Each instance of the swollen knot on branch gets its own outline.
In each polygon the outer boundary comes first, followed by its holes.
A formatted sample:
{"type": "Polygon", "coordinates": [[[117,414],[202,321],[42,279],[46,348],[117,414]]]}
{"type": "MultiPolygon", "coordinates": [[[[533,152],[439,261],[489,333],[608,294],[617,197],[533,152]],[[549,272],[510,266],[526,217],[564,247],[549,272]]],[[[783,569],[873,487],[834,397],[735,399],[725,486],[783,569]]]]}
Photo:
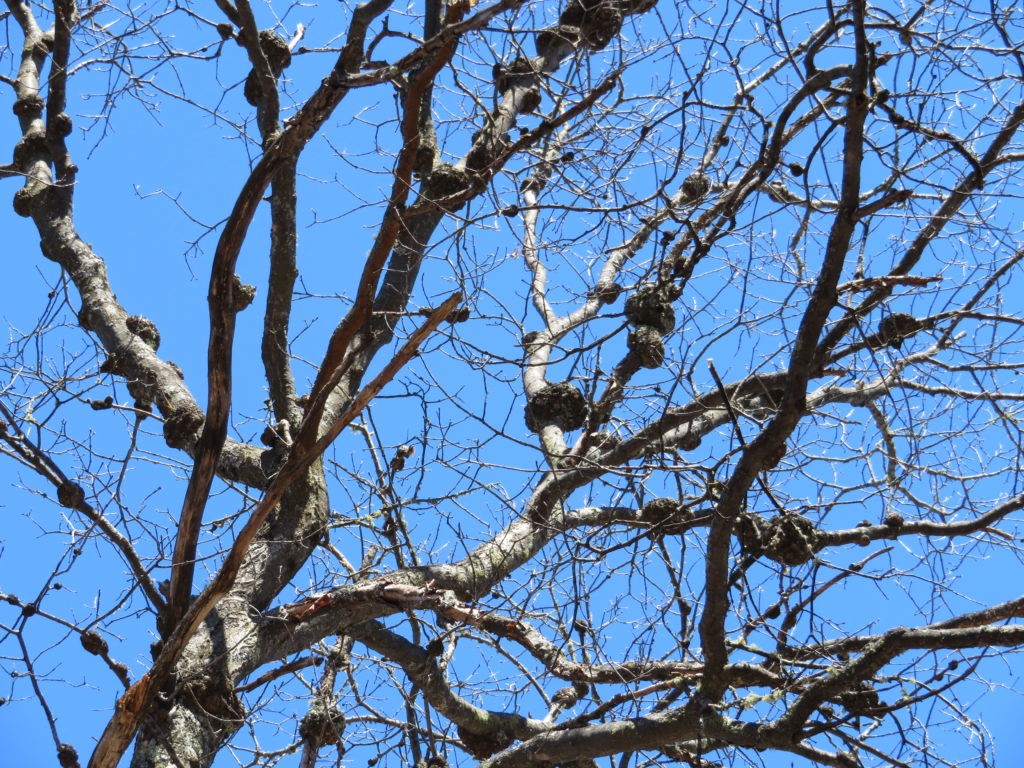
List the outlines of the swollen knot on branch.
{"type": "MultiPolygon", "coordinates": [[[[46,193],[49,188],[48,182],[51,157],[45,133],[40,122],[34,119],[32,126],[16,144],[14,148],[11,167],[16,175],[22,175],[25,179],[25,186],[16,192],[13,199],[13,207],[16,214],[23,217],[29,217],[34,207],[46,193]]],[[[38,96],[16,102],[14,111],[18,112],[18,105],[28,101],[32,103],[24,109],[34,115],[38,112],[35,100],[38,96]]]]}
{"type": "Polygon", "coordinates": [[[639,287],[627,300],[625,306],[625,313],[627,321],[634,326],[649,326],[662,335],[668,334],[674,329],[676,320],[674,308],[671,303],[673,297],[661,287],[653,285],[639,287]]]}
{"type": "Polygon", "coordinates": [[[869,717],[879,715],[884,712],[885,705],[881,700],[878,693],[869,682],[860,682],[851,690],[842,692],[832,700],[844,707],[852,715],[869,717]]]}
{"type": "Polygon", "coordinates": [[[163,430],[165,441],[169,447],[185,449],[193,445],[204,422],[204,415],[197,405],[190,407],[184,407],[168,417],[164,423],[163,430]]]}
{"type": "Polygon", "coordinates": [[[43,99],[37,94],[28,94],[16,100],[12,108],[13,113],[18,117],[27,118],[33,118],[41,116],[44,105],[43,99]]]}
{"type": "Polygon", "coordinates": [[[232,294],[231,308],[235,313],[240,312],[250,306],[255,298],[257,290],[255,286],[243,283],[238,275],[233,275],[232,282],[232,294]]]}
{"type": "Polygon", "coordinates": [[[57,489],[57,494],[58,502],[62,507],[74,509],[80,507],[85,502],[85,493],[81,486],[72,481],[66,480],[59,485],[57,489]]]}
{"type": "Polygon", "coordinates": [[[682,524],[689,522],[693,519],[693,513],[675,498],[661,497],[647,502],[639,511],[639,521],[657,526],[664,532],[668,532],[682,524]]]}
{"type": "Polygon", "coordinates": [[[585,422],[588,410],[586,399],[581,391],[575,386],[567,382],[561,382],[548,385],[529,398],[525,412],[526,425],[532,432],[539,433],[544,426],[553,425],[565,431],[571,431],[581,428],[585,422]]]}
{"type": "Polygon", "coordinates": [[[588,293],[588,298],[593,298],[603,305],[611,304],[617,301],[623,290],[622,286],[614,282],[598,282],[588,293]]]}
{"type": "Polygon", "coordinates": [[[648,285],[637,289],[627,300],[625,306],[626,320],[634,327],[627,337],[627,347],[641,367],[652,369],[660,367],[664,363],[665,355],[664,344],[661,337],[669,333],[674,329],[676,320],[674,309],[671,302],[675,292],[655,285],[648,285]]]}
{"type": "Polygon", "coordinates": [[[77,750],[71,744],[65,743],[61,743],[58,748],[57,756],[59,765],[63,768],[79,768],[80,764],[77,750]]]}
{"type": "Polygon", "coordinates": [[[630,332],[627,337],[627,346],[629,350],[636,358],[641,367],[651,369],[658,369],[665,361],[665,348],[659,332],[656,328],[649,325],[640,325],[630,332]]]}
{"type": "Polygon", "coordinates": [[[905,340],[924,328],[924,323],[913,316],[905,313],[893,313],[883,318],[879,326],[877,338],[881,345],[885,345],[899,350],[905,340]]]}
{"type": "Polygon", "coordinates": [[[468,192],[472,185],[472,179],[467,171],[447,163],[441,163],[432,170],[424,185],[423,196],[434,202],[442,209],[449,212],[457,211],[465,205],[464,195],[468,192]],[[456,198],[449,202],[449,198],[456,198]]]}
{"type": "Polygon", "coordinates": [[[707,175],[698,171],[689,175],[683,182],[681,189],[684,203],[691,205],[695,204],[701,200],[707,195],[711,188],[711,182],[707,175]]]}
{"type": "Polygon", "coordinates": [[[812,559],[821,546],[819,532],[811,520],[800,515],[792,514],[779,515],[768,520],[756,514],[743,514],[738,521],[739,537],[745,549],[751,554],[758,556],[762,555],[773,561],[782,565],[795,566],[805,563],[812,559]]]}
{"type": "Polygon", "coordinates": [[[143,316],[137,315],[133,315],[126,318],[126,323],[128,330],[142,341],[154,351],[158,350],[160,343],[160,335],[153,321],[143,316]]]}
{"type": "Polygon", "coordinates": [[[318,699],[310,708],[300,722],[299,733],[302,738],[316,748],[338,744],[343,734],[346,723],[344,715],[334,701],[326,702],[318,699]]]}
{"type": "Polygon", "coordinates": [[[460,725],[457,729],[458,735],[464,746],[476,759],[481,760],[497,753],[511,745],[514,740],[513,734],[497,725],[493,727],[476,731],[460,725]]]}
{"type": "Polygon", "coordinates": [[[538,32],[535,38],[537,53],[550,61],[559,61],[568,57],[577,49],[581,47],[596,51],[604,48],[620,33],[626,16],[648,12],[656,6],[658,0],[569,0],[556,25],[538,32]]]}
{"type": "Polygon", "coordinates": [[[109,652],[107,641],[94,631],[88,631],[82,633],[80,637],[80,642],[84,650],[93,655],[103,656],[109,652]]]}
{"type": "MultiPolygon", "coordinates": [[[[270,29],[259,31],[259,45],[270,66],[271,71],[276,81],[291,62],[291,51],[287,42],[270,29]]],[[[244,96],[250,105],[257,106],[263,95],[256,70],[252,69],[247,76],[244,87],[244,96]]]]}
{"type": "Polygon", "coordinates": [[[592,50],[600,50],[607,46],[621,30],[624,18],[623,4],[615,0],[570,0],[559,19],[560,25],[578,28],[580,44],[592,50]]]}

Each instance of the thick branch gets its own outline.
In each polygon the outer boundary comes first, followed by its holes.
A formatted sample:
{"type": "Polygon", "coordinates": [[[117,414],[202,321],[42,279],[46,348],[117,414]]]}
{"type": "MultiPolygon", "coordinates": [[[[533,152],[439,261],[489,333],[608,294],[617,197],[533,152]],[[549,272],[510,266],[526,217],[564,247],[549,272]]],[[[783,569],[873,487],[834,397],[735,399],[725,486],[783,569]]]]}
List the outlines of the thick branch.
{"type": "Polygon", "coordinates": [[[230,589],[252,543],[263,524],[291,483],[305,472],[344,428],[348,425],[415,354],[420,344],[448,315],[462,298],[458,293],[449,299],[414,333],[395,357],[354,399],[350,407],[311,451],[300,456],[293,453],[270,485],[248,521],[239,532],[217,575],[192,603],[164,644],[150,671],[145,675],[119,700],[115,711],[90,759],[89,768],[114,768],[138,729],[139,725],[191,637],[213,607],[230,589]]]}

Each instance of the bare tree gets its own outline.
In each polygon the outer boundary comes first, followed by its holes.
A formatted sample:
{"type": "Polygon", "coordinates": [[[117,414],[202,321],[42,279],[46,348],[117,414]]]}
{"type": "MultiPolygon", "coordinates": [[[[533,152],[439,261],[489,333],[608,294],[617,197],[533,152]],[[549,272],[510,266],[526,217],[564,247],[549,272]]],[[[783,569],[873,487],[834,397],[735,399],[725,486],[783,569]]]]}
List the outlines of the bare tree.
{"type": "Polygon", "coordinates": [[[1021,205],[1024,152],[1024,12],[1017,3],[828,3],[822,8],[661,0],[458,1],[401,7],[379,0],[345,8],[217,0],[216,9],[182,4],[6,0],[0,55],[13,157],[0,171],[17,215],[4,217],[5,260],[34,261],[12,243],[39,238],[39,274],[35,327],[11,327],[0,380],[0,438],[9,504],[37,533],[3,545],[34,553],[27,573],[0,567],[3,706],[45,720],[53,744],[36,745],[37,763],[98,768],[226,765],[532,766],[777,765],[879,766],[989,764],[992,747],[970,704],[979,686],[1011,675],[1006,656],[1024,646],[1024,601],[1004,575],[1019,563],[1024,345],[1021,205]],[[67,692],[82,676],[108,722],[89,737],[75,730],[67,692]],[[90,187],[116,164],[136,175],[144,200],[110,200],[90,187]],[[183,288],[188,268],[208,279],[208,316],[183,288]],[[148,168],[171,155],[185,173],[166,184],[148,168]],[[159,225],[139,227],[131,212],[157,208],[159,225]]]}

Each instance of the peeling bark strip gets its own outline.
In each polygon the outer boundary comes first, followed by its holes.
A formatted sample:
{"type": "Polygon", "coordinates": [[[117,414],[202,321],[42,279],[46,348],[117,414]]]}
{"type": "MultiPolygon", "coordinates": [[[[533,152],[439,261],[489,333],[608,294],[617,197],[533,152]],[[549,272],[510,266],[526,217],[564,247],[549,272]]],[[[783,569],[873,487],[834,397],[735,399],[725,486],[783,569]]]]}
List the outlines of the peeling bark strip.
{"type": "Polygon", "coordinates": [[[33,561],[55,562],[31,594],[0,593],[1,644],[15,705],[34,697],[62,768],[80,765],[47,646],[31,645],[59,628],[61,664],[102,664],[89,684],[120,697],[88,760],[90,768],[115,768],[134,743],[131,768],[210,767],[240,729],[252,727],[250,763],[385,762],[427,768],[473,763],[488,768],[592,768],[598,759],[707,766],[770,751],[822,765],[857,768],[868,758],[891,764],[911,740],[931,762],[939,708],[988,756],[989,744],[955,691],[980,677],[992,648],[1024,649],[1024,598],[997,603],[956,580],[967,552],[990,581],[1019,563],[1023,477],[1020,318],[1006,297],[1019,295],[1024,257],[1011,204],[1024,196],[1024,70],[1013,13],[958,19],[929,1],[912,11],[861,1],[771,16],[635,0],[565,0],[559,5],[426,0],[422,18],[392,12],[392,0],[369,0],[353,8],[340,43],[299,17],[311,8],[256,8],[247,0],[216,0],[217,19],[177,5],[155,14],[58,0],[48,6],[8,0],[2,18],[21,48],[0,47],[0,82],[11,87],[17,138],[0,178],[12,181],[11,221],[38,232],[42,256],[61,268],[31,334],[12,328],[0,361],[0,468],[17,461],[16,494],[32,491],[33,561]],[[86,243],[75,144],[91,123],[74,106],[112,71],[128,79],[105,97],[103,120],[127,97],[190,105],[259,151],[220,228],[209,275],[205,411],[164,349],[185,327],[118,300],[100,249],[86,243]],[[321,207],[360,210],[343,223],[366,255],[312,287],[299,229],[321,207]],[[148,611],[156,620],[152,667],[132,682],[123,630],[148,611]],[[265,279],[235,274],[263,201],[270,216],[265,279]],[[895,593],[934,614],[864,615],[862,603],[895,593]],[[235,347],[260,350],[265,383],[232,379],[235,347]],[[162,471],[181,482],[180,514],[170,527],[164,514],[162,471]],[[196,103],[191,71],[214,72],[195,92],[225,83],[217,105],[196,103]],[[109,574],[86,573],[105,556],[128,575],[114,601],[109,574]],[[259,340],[235,315],[264,311],[259,340]],[[315,137],[332,150],[309,167],[315,137]],[[350,125],[377,131],[374,144],[348,132],[350,125]],[[258,722],[265,711],[277,718],[266,741],[258,722]],[[217,573],[197,584],[200,560],[217,573]],[[266,397],[266,413],[240,409],[266,397]],[[354,90],[375,89],[352,109],[354,90]]]}

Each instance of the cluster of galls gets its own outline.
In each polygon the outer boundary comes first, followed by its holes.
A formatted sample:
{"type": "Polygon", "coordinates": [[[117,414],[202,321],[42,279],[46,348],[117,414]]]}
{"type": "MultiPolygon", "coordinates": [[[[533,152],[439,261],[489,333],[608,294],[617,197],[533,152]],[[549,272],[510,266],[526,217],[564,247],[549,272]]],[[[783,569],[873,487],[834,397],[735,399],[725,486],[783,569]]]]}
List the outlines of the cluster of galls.
{"type": "Polygon", "coordinates": [[[861,681],[851,690],[842,692],[830,700],[839,703],[852,715],[869,717],[878,716],[884,713],[886,705],[881,700],[878,693],[870,683],[861,681]]]}
{"type": "Polygon", "coordinates": [[[300,722],[299,733],[305,740],[319,747],[337,744],[345,729],[346,721],[344,715],[336,705],[327,705],[318,701],[309,709],[300,722]]]}
{"type": "Polygon", "coordinates": [[[154,322],[148,318],[138,315],[131,315],[126,318],[126,326],[131,333],[142,341],[154,351],[159,350],[160,340],[160,335],[154,322]]]}
{"type": "MultiPolygon", "coordinates": [[[[291,52],[288,43],[270,29],[259,31],[259,45],[267,60],[274,78],[277,79],[291,63],[291,52]]],[[[257,106],[262,96],[258,76],[254,68],[249,73],[246,79],[243,92],[246,99],[250,105],[257,106]]]]}
{"type": "Polygon", "coordinates": [[[533,432],[539,433],[544,426],[551,425],[556,426],[564,431],[571,431],[581,428],[585,423],[588,411],[587,401],[580,389],[568,382],[551,383],[529,398],[526,408],[525,417],[527,427],[533,432]]]}
{"type": "Polygon", "coordinates": [[[738,521],[738,531],[740,540],[745,550],[750,554],[757,556],[764,556],[780,565],[798,566],[811,560],[820,547],[819,533],[812,521],[800,515],[792,514],[779,515],[770,519],[766,519],[756,514],[743,514],[738,521]]]}
{"type": "Polygon", "coordinates": [[[14,194],[13,207],[16,214],[22,217],[29,217],[35,203],[45,195],[48,189],[46,182],[31,172],[33,163],[39,161],[50,162],[50,157],[47,140],[47,130],[53,130],[52,138],[63,138],[71,132],[71,119],[64,113],[53,116],[47,129],[43,129],[37,120],[42,116],[44,100],[36,94],[31,94],[18,99],[13,106],[14,115],[29,121],[32,126],[17,143],[14,148],[12,162],[17,171],[25,174],[26,184],[14,194]]]}
{"type": "Polygon", "coordinates": [[[560,689],[553,694],[551,698],[552,703],[557,705],[562,708],[569,708],[575,705],[581,698],[589,693],[590,689],[590,685],[585,682],[575,682],[570,686],[560,689]]]}
{"type": "Polygon", "coordinates": [[[709,178],[703,173],[698,171],[690,174],[683,182],[681,190],[683,199],[686,204],[695,204],[701,200],[707,195],[711,188],[711,183],[709,178]]]}
{"type": "Polygon", "coordinates": [[[480,732],[474,732],[460,725],[456,727],[458,736],[466,750],[475,758],[479,760],[485,759],[510,746],[514,741],[514,736],[503,729],[497,729],[480,732]]]}
{"type": "Polygon", "coordinates": [[[468,171],[448,163],[440,163],[433,168],[424,185],[423,196],[438,203],[441,208],[449,212],[458,211],[465,203],[465,199],[458,199],[469,190],[472,184],[472,177],[468,171]],[[454,202],[444,203],[445,198],[456,198],[454,202]]]}
{"type": "Polygon", "coordinates": [[[168,447],[186,449],[193,445],[198,438],[199,433],[202,428],[205,418],[201,409],[195,403],[178,409],[166,417],[163,426],[163,435],[168,447]]]}
{"type": "Polygon", "coordinates": [[[656,5],[657,0],[569,0],[556,26],[540,31],[535,39],[538,54],[555,59],[560,59],[570,54],[573,49],[581,46],[595,51],[605,48],[620,32],[626,15],[648,11],[656,5]]]}
{"type": "Polygon", "coordinates": [[[694,518],[692,511],[675,498],[662,497],[647,501],[640,510],[638,517],[639,521],[646,523],[666,534],[682,532],[694,518]]]}
{"type": "Polygon", "coordinates": [[[627,299],[625,306],[626,319],[633,328],[627,338],[627,346],[641,367],[653,369],[660,367],[664,363],[665,353],[662,337],[672,331],[675,326],[675,312],[671,300],[678,297],[675,288],[667,289],[649,284],[638,289],[627,299]]]}
{"type": "Polygon", "coordinates": [[[898,350],[902,347],[902,342],[924,328],[924,323],[913,316],[905,313],[892,313],[883,318],[880,323],[877,335],[877,340],[882,345],[888,346],[898,350]]]}

